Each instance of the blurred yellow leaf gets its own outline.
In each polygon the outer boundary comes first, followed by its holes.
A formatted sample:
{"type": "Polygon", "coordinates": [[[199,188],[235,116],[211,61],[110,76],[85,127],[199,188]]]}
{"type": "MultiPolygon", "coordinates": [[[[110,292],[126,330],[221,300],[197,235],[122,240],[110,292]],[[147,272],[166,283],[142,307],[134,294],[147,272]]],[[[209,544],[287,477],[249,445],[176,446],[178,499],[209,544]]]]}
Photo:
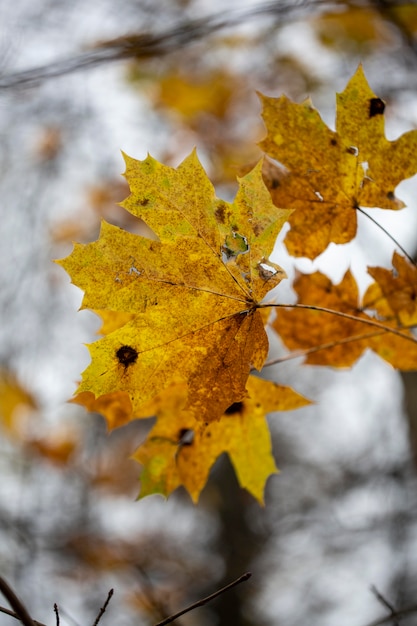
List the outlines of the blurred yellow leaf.
{"type": "Polygon", "coordinates": [[[23,436],[22,428],[24,425],[24,419],[35,412],[38,407],[36,399],[29,391],[25,389],[12,372],[4,369],[0,371],[0,416],[1,424],[8,434],[19,439],[23,436]]]}

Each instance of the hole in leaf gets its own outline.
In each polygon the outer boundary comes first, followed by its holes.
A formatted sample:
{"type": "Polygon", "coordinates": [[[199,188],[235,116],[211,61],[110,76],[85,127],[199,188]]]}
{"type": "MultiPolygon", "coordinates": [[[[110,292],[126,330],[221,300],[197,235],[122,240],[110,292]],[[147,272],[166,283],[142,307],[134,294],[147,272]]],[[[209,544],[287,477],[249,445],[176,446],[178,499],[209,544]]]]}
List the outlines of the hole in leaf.
{"type": "Polygon", "coordinates": [[[194,440],[194,431],[191,429],[189,429],[184,428],[179,431],[178,438],[178,444],[182,446],[191,446],[194,440]]]}
{"type": "Polygon", "coordinates": [[[226,415],[232,415],[237,413],[241,413],[243,412],[244,404],[243,402],[235,402],[226,409],[225,412],[226,415]]]}
{"type": "Polygon", "coordinates": [[[233,231],[231,235],[226,236],[225,243],[222,247],[222,254],[223,262],[227,262],[230,258],[236,257],[240,254],[246,254],[249,250],[249,246],[247,238],[236,231],[233,231]]]}
{"type": "Polygon", "coordinates": [[[262,279],[266,281],[270,279],[276,274],[277,274],[277,270],[273,267],[263,262],[258,264],[259,274],[262,279]]]}

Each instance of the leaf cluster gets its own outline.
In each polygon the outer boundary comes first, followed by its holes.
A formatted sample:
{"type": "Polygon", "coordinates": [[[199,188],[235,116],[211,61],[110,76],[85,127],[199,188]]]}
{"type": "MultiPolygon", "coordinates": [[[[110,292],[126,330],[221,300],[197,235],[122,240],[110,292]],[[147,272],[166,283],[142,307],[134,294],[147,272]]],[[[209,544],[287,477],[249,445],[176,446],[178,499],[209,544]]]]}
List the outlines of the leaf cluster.
{"type": "Polygon", "coordinates": [[[285,271],[269,259],[284,224],[290,227],[284,243],[290,255],[314,259],[330,245],[351,242],[357,231],[357,211],[366,206],[398,211],[404,204],[394,196],[397,183],[417,173],[417,131],[411,131],[391,142],[384,135],[384,102],[371,91],[361,66],[337,98],[336,130],[329,129],[309,100],[297,105],[284,96],[277,98],[261,96],[267,135],[260,145],[270,160],[260,162],[240,180],[236,198],[229,203],[218,198],[194,151],[175,169],[161,164],[150,156],[141,162],[125,155],[126,177],[131,193],[121,206],[152,229],[152,237],[133,234],[103,221],[98,241],[76,245],[70,256],[59,262],[84,292],[82,307],[95,311],[103,320],[100,339],[89,346],[92,361],[84,373],[74,401],[105,415],[110,429],[133,420],[156,415],[156,423],[133,457],[143,465],[141,496],[157,493],[168,495],[182,485],[196,502],[216,459],[225,451],[231,459],[240,483],[262,503],[266,478],[276,470],[266,418],[267,413],[301,407],[310,402],[293,390],[252,374],[265,366],[269,350],[268,332],[277,334],[291,352],[305,355],[308,364],[350,367],[369,348],[396,368],[408,370],[417,368],[417,343],[411,330],[416,320],[417,272],[412,260],[394,252],[393,269],[368,268],[373,281],[361,300],[354,276],[349,270],[337,286],[321,273],[299,274],[293,284],[299,300],[294,306],[276,301],[276,288],[286,276],[285,271]]]}

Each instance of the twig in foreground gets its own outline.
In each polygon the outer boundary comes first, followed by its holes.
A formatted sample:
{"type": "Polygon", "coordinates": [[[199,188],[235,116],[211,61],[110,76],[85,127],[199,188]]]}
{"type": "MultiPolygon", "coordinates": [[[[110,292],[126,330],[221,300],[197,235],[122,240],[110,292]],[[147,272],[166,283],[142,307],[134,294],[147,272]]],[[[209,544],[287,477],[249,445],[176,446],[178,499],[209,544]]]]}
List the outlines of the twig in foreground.
{"type": "Polygon", "coordinates": [[[0,576],[0,591],[8,601],[15,613],[17,618],[26,626],[36,626],[34,621],[29,614],[27,610],[23,604],[8,584],[3,577],[0,576]]]}
{"type": "Polygon", "coordinates": [[[155,626],[164,626],[172,622],[184,614],[194,609],[202,606],[219,596],[221,594],[229,590],[235,586],[239,584],[248,580],[252,576],[251,572],[247,572],[232,582],[210,595],[194,603],[186,608],[171,616],[157,623],[155,626]]]}
{"type": "MultiPolygon", "coordinates": [[[[1,606],[0,607],[0,612],[12,617],[20,621],[20,617],[13,611],[1,606]]],[[[45,626],[45,624],[35,620],[33,620],[35,626],[45,626]]]]}
{"type": "Polygon", "coordinates": [[[60,621],[58,605],[55,602],[54,604],[54,610],[56,617],[56,626],[60,626],[60,621]]]}
{"type": "Polygon", "coordinates": [[[110,589],[106,600],[104,604],[101,608],[94,622],[93,626],[97,626],[108,605],[110,600],[113,595],[114,591],[113,589],[110,589]]]}

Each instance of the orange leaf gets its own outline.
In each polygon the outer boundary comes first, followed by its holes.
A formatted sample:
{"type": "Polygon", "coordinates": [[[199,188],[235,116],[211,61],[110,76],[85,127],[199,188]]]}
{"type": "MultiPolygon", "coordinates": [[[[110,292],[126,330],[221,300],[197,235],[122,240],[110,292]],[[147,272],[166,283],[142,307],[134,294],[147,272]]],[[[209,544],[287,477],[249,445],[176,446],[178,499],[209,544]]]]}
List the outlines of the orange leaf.
{"type": "Polygon", "coordinates": [[[412,370],[417,368],[417,342],[409,331],[390,321],[382,322],[365,314],[360,303],[356,281],[349,270],[340,283],[335,285],[324,275],[319,272],[308,275],[298,275],[294,283],[294,288],[298,295],[298,303],[332,310],[336,313],[319,310],[281,308],[277,309],[277,316],[272,325],[289,349],[306,351],[306,362],[310,364],[327,365],[334,367],[351,367],[366,349],[372,349],[397,369],[412,370]],[[350,319],[342,315],[353,316],[359,319],[350,319]]]}
{"type": "Polygon", "coordinates": [[[393,142],[386,140],[384,133],[384,102],[373,93],[360,66],[342,93],[337,95],[336,131],[329,130],[309,99],[301,104],[295,104],[285,97],[275,98],[260,96],[263,103],[263,117],[268,133],[260,145],[266,153],[287,168],[287,174],[271,186],[271,194],[276,206],[297,209],[290,218],[291,229],[285,240],[289,253],[314,258],[324,251],[329,243],[346,243],[354,237],[357,229],[356,208],[360,206],[399,209],[405,205],[394,196],[395,187],[403,180],[417,173],[417,131],[409,131],[393,142]]]}
{"type": "Polygon", "coordinates": [[[375,302],[373,308],[375,308],[386,317],[396,317],[400,324],[406,326],[417,325],[417,267],[409,262],[406,258],[394,251],[392,264],[394,269],[392,271],[379,267],[368,267],[368,273],[375,279],[380,292],[379,298],[376,294],[374,286],[370,285],[364,299],[365,303],[375,302]]]}

